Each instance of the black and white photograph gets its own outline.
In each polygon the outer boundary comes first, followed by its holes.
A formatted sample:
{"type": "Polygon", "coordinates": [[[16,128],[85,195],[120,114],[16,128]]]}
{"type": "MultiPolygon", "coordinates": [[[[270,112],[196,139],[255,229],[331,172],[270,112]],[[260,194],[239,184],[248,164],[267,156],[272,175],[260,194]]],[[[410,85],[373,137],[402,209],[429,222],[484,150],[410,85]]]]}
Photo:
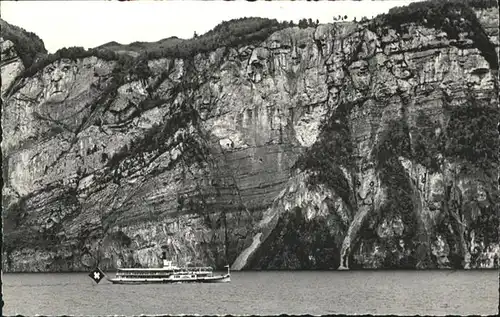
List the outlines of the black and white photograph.
{"type": "Polygon", "coordinates": [[[2,218],[2,316],[21,316],[256,315],[495,315],[499,314],[500,207],[499,5],[497,0],[219,1],[186,0],[170,1],[4,1],[0,2],[2,218]]]}

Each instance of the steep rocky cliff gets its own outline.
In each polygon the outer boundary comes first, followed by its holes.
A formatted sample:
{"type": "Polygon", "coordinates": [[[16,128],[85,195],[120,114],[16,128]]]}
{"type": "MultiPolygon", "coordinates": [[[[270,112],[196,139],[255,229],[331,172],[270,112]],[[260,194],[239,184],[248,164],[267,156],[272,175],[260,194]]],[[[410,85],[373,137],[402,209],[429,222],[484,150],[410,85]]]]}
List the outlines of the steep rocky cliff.
{"type": "Polygon", "coordinates": [[[498,192],[497,183],[498,139],[498,28],[498,7],[476,7],[471,17],[469,5],[447,10],[448,15],[408,18],[405,24],[395,23],[403,11],[361,23],[341,23],[304,27],[279,27],[262,40],[225,46],[184,57],[159,56],[124,58],[98,51],[72,56],[53,56],[35,65],[21,65],[13,41],[2,41],[2,65],[3,265],[5,271],[39,271],[84,270],[97,264],[105,270],[121,266],[157,266],[162,249],[182,263],[197,262],[221,267],[229,262],[235,269],[306,268],[432,268],[436,267],[487,268],[498,267],[498,192]]]}

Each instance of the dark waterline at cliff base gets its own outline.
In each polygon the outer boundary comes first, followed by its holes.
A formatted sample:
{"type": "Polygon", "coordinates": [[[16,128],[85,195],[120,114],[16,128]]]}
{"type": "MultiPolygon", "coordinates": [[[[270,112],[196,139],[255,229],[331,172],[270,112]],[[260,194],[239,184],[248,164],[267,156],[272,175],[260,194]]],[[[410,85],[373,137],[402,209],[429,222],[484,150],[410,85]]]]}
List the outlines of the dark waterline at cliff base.
{"type": "MultiPolygon", "coordinates": [[[[289,273],[308,272],[312,273],[315,272],[319,273],[338,272],[348,273],[351,272],[406,272],[410,273],[419,272],[442,272],[446,273],[463,272],[486,272],[491,271],[500,272],[497,268],[467,269],[444,268],[438,269],[416,269],[394,268],[379,268],[373,269],[369,268],[365,269],[361,268],[351,268],[349,269],[284,269],[267,269],[263,270],[259,269],[253,269],[231,270],[231,274],[235,273],[267,272],[278,272],[289,273]]],[[[89,270],[73,271],[47,272],[4,272],[3,274],[14,275],[19,274],[81,274],[85,273],[88,274],[91,270],[90,268],[89,270]]],[[[108,275],[115,274],[118,270],[105,270],[104,272],[108,275]]],[[[214,272],[226,272],[226,269],[222,268],[215,268],[214,272]]]]}
{"type": "Polygon", "coordinates": [[[85,273],[48,273],[16,274],[8,273],[3,275],[4,315],[64,315],[107,315],[170,314],[230,315],[253,314],[311,314],[315,315],[330,314],[463,315],[494,315],[498,310],[498,273],[491,271],[343,271],[343,273],[302,271],[298,272],[233,272],[231,283],[219,284],[125,285],[115,285],[103,280],[97,285],[85,273]]]}

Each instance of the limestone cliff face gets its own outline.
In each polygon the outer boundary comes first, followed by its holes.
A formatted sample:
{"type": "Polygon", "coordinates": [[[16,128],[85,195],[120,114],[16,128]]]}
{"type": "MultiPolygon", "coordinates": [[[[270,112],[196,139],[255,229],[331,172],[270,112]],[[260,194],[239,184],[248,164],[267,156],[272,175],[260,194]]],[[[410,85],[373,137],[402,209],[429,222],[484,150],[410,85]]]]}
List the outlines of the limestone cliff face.
{"type": "MultiPolygon", "coordinates": [[[[406,25],[403,32],[366,23],[339,23],[306,28],[290,27],[276,32],[259,44],[225,47],[187,59],[161,58],[147,61],[147,76],[130,74],[116,82],[119,64],[96,57],[57,60],[30,77],[2,81],[4,267],[6,271],[84,270],[97,264],[104,270],[124,266],[156,266],[162,249],[181,262],[197,262],[220,267],[228,263],[235,268],[323,268],[440,267],[493,268],[498,254],[498,198],[496,162],[490,164],[467,157],[459,144],[486,137],[495,126],[478,116],[486,112],[489,118],[498,118],[498,74],[465,31],[458,40],[449,38],[445,32],[413,23],[406,25]],[[483,122],[485,129],[458,141],[458,145],[449,141],[468,131],[456,128],[468,121],[483,122]],[[480,110],[475,116],[467,107],[480,110]]],[[[2,64],[2,77],[18,73],[8,64],[2,64]]],[[[11,43],[2,42],[2,55],[12,56],[11,43]]],[[[498,34],[491,30],[488,36],[498,44],[498,34]]],[[[482,20],[492,21],[483,11],[482,20]]]]}
{"type": "MultiPolygon", "coordinates": [[[[472,95],[473,101],[484,105],[485,112],[498,118],[497,99],[497,74],[465,35],[458,42],[450,41],[443,32],[409,24],[405,34],[398,34],[390,29],[377,33],[357,25],[325,26],[317,28],[317,38],[324,38],[333,46],[331,58],[325,62],[330,70],[328,108],[331,116],[318,137],[321,142],[306,151],[301,163],[303,173],[299,181],[291,181],[268,210],[254,241],[235,261],[234,267],[282,268],[316,268],[445,267],[483,268],[494,267],[498,255],[498,198],[495,163],[491,168],[476,168],[470,161],[458,159],[440,137],[446,130],[448,138],[461,138],[458,142],[470,142],[466,130],[453,132],[456,115],[454,107],[467,107],[466,99],[472,95]],[[419,151],[426,159],[419,158],[419,151]]],[[[493,131],[495,120],[487,127],[493,131]]],[[[470,118],[475,117],[468,107],[470,118]]],[[[482,155],[476,152],[469,155],[482,155]]]]}
{"type": "Polygon", "coordinates": [[[2,94],[10,86],[15,78],[24,70],[24,66],[21,60],[18,56],[15,50],[14,45],[11,40],[5,40],[2,38],[0,38],[1,45],[0,50],[1,54],[0,59],[0,64],[2,82],[1,87],[2,94]]]}

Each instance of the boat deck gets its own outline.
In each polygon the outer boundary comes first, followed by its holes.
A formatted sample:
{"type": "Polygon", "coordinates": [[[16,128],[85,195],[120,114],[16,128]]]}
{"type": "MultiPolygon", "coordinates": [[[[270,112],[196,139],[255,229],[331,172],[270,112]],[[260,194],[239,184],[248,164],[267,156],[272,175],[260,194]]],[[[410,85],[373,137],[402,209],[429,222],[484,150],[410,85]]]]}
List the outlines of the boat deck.
{"type": "Polygon", "coordinates": [[[230,269],[228,265],[226,266],[228,270],[227,274],[214,276],[212,267],[189,267],[179,267],[172,264],[172,261],[167,261],[164,253],[162,257],[163,259],[163,268],[120,268],[118,269],[114,278],[110,278],[106,277],[109,281],[115,284],[129,284],[152,283],[187,283],[192,282],[211,283],[230,282],[230,269]]]}
{"type": "Polygon", "coordinates": [[[230,282],[230,273],[225,275],[218,276],[192,277],[187,277],[187,276],[163,278],[162,277],[152,278],[138,278],[126,277],[106,278],[111,282],[115,284],[155,284],[188,283],[225,283],[230,282]]]}

